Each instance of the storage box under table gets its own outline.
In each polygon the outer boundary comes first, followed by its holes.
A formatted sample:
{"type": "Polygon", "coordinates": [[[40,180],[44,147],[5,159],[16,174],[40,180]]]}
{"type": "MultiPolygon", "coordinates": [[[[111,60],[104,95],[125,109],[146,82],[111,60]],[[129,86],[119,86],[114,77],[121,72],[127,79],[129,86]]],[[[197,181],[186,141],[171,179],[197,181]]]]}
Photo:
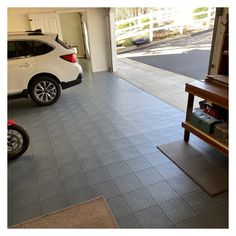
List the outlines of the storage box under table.
{"type": "Polygon", "coordinates": [[[205,133],[208,134],[212,133],[214,130],[214,125],[220,121],[212,116],[209,115],[205,113],[199,108],[200,109],[197,109],[191,114],[190,123],[205,133]]]}

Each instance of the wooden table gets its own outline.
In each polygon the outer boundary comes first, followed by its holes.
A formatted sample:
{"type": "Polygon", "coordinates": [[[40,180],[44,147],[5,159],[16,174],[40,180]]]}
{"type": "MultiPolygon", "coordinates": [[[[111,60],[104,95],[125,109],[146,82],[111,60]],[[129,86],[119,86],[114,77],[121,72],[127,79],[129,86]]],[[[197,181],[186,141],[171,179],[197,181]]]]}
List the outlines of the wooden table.
{"type": "Polygon", "coordinates": [[[203,132],[194,126],[189,122],[193,109],[194,96],[197,96],[207,100],[208,101],[218,105],[223,108],[228,109],[228,87],[220,84],[218,83],[210,83],[203,81],[196,81],[192,83],[186,83],[185,91],[188,92],[188,101],[187,105],[186,118],[185,122],[182,122],[182,126],[185,130],[184,135],[184,139],[187,143],[189,141],[190,133],[192,133],[211,145],[223,153],[227,155],[228,155],[228,145],[217,140],[211,135],[209,135],[203,132]]]}

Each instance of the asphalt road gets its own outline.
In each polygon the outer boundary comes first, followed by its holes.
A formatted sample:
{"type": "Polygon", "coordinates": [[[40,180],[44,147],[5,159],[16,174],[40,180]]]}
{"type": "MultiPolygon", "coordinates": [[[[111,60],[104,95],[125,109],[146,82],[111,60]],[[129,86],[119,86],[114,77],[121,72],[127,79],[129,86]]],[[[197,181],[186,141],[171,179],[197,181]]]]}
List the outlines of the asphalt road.
{"type": "Polygon", "coordinates": [[[124,57],[156,67],[162,69],[166,70],[183,75],[196,79],[203,79],[205,75],[207,75],[209,63],[210,51],[211,47],[212,35],[213,31],[209,31],[203,33],[192,35],[194,36],[185,37],[181,39],[177,39],[166,42],[155,44],[157,45],[136,50],[128,53],[122,54],[120,56],[124,57]]]}

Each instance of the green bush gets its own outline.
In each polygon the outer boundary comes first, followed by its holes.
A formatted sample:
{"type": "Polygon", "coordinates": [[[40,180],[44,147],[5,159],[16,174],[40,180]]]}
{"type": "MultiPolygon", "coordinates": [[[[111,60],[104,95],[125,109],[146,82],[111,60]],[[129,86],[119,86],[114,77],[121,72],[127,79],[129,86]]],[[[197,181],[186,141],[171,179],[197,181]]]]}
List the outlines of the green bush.
{"type": "Polygon", "coordinates": [[[153,26],[153,28],[156,28],[160,25],[158,23],[154,23],[153,26]]]}
{"type": "Polygon", "coordinates": [[[150,27],[150,25],[147,25],[143,26],[143,29],[149,29],[150,27]]]}
{"type": "Polygon", "coordinates": [[[132,26],[134,26],[136,24],[133,22],[129,23],[125,23],[118,25],[118,27],[116,28],[121,29],[126,28],[132,26]]]}
{"type": "Polygon", "coordinates": [[[143,23],[149,22],[150,20],[150,18],[142,18],[141,21],[143,23]]]}
{"type": "MultiPolygon", "coordinates": [[[[197,12],[207,11],[208,9],[208,7],[201,7],[199,8],[195,8],[193,11],[193,13],[199,13],[197,12]]],[[[207,14],[203,14],[195,16],[194,15],[194,19],[202,19],[207,17],[207,14]]]]}
{"type": "Polygon", "coordinates": [[[124,40],[123,40],[122,44],[124,47],[128,47],[133,45],[132,40],[133,42],[133,38],[129,38],[124,40]]]}

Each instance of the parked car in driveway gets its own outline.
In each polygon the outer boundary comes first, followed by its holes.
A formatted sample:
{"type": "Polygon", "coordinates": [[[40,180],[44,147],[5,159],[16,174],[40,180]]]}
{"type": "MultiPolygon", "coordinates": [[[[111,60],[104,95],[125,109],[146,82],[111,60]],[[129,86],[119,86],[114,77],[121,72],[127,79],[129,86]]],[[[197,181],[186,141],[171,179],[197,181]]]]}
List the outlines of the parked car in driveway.
{"type": "Polygon", "coordinates": [[[61,94],[61,90],[82,83],[82,68],[79,64],[74,50],[59,39],[57,34],[45,34],[40,30],[35,31],[8,33],[8,98],[12,99],[20,97],[26,97],[30,96],[33,101],[40,105],[50,105],[56,102],[59,98],[61,94]]]}

